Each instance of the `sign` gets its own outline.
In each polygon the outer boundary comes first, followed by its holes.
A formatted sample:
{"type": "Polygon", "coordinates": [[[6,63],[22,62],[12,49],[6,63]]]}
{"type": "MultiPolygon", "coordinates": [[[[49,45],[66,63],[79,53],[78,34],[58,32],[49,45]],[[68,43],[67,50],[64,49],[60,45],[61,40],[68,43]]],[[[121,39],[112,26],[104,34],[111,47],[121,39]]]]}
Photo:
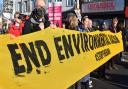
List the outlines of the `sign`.
{"type": "Polygon", "coordinates": [[[82,4],[82,13],[88,13],[101,12],[108,12],[119,11],[123,11],[124,9],[124,4],[125,6],[124,1],[125,0],[111,0],[107,1],[103,1],[95,2],[86,3],[82,4]]]}
{"type": "Polygon", "coordinates": [[[49,3],[48,13],[49,19],[51,22],[52,23],[56,25],[58,27],[62,27],[62,5],[61,7],[62,3],[63,2],[55,2],[53,3],[49,3]]]}
{"type": "Polygon", "coordinates": [[[99,31],[87,33],[82,33],[78,31],[67,30],[62,28],[57,28],[53,29],[51,28],[47,28],[47,29],[30,34],[22,36],[12,40],[7,39],[4,43],[2,41],[0,44],[0,76],[1,76],[0,81],[0,88],[3,89],[66,89],[77,81],[97,68],[102,65],[115,55],[123,51],[123,46],[121,32],[119,33],[112,33],[108,31],[101,32],[99,31]]]}
{"type": "Polygon", "coordinates": [[[62,2],[55,2],[54,5],[54,25],[55,23],[57,27],[62,27],[62,2]]]}
{"type": "Polygon", "coordinates": [[[53,3],[51,2],[49,2],[48,10],[48,14],[49,20],[52,24],[54,19],[53,16],[54,16],[53,13],[54,8],[53,7],[53,3]]]}

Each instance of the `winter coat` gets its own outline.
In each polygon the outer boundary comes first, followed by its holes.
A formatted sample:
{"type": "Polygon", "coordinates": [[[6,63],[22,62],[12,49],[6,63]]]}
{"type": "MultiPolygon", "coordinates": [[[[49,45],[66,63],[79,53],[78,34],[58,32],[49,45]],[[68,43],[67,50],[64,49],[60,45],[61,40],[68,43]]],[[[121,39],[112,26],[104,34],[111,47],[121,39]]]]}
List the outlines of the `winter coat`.
{"type": "MultiPolygon", "coordinates": [[[[27,34],[39,31],[42,29],[39,27],[39,23],[35,21],[31,16],[25,23],[25,24],[22,34],[24,34],[22,35],[27,34]]],[[[47,17],[45,15],[45,19],[44,26],[46,28],[50,26],[50,22],[49,22],[47,17]]]]}
{"type": "Polygon", "coordinates": [[[14,24],[8,29],[8,33],[13,35],[17,37],[17,36],[21,36],[22,34],[22,32],[24,25],[22,22],[19,27],[15,26],[15,24],[14,24]]]}

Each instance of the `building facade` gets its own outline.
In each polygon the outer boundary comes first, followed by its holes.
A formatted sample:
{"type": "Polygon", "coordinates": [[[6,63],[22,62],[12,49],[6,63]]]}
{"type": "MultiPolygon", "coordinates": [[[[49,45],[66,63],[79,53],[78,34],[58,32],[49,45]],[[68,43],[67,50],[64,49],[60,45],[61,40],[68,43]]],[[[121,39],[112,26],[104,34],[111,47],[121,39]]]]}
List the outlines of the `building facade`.
{"type": "MultiPolygon", "coordinates": [[[[15,10],[14,8],[15,12],[18,11],[24,14],[29,15],[30,15],[31,12],[35,6],[35,0],[13,0],[15,7],[14,6],[15,10]]],[[[75,4],[75,0],[45,0],[46,2],[46,7],[45,7],[48,14],[48,6],[49,4],[47,3],[52,2],[62,2],[62,10],[63,12],[68,11],[74,8],[75,4]]]]}
{"type": "Polygon", "coordinates": [[[94,24],[96,25],[96,24],[104,22],[109,26],[111,23],[112,18],[117,17],[118,17],[120,21],[124,22],[126,21],[125,10],[126,5],[125,5],[127,0],[81,0],[81,9],[82,15],[87,15],[92,19],[93,19],[94,24]]]}
{"type": "Polygon", "coordinates": [[[15,11],[21,12],[21,13],[26,15],[30,15],[30,14],[34,7],[35,0],[13,0],[13,2],[15,6],[14,5],[15,10],[14,8],[15,12],[17,12],[15,11]]]}

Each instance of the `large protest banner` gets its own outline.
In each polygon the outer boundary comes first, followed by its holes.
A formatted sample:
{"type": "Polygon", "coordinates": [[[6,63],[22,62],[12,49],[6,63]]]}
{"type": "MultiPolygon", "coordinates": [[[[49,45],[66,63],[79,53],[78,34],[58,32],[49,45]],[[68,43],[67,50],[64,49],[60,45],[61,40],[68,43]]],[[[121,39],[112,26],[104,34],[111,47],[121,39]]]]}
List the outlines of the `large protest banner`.
{"type": "Polygon", "coordinates": [[[102,32],[99,31],[87,33],[81,33],[77,31],[67,30],[60,28],[50,29],[52,28],[50,28],[45,29],[45,30],[26,35],[17,38],[12,40],[8,40],[5,42],[0,44],[0,89],[65,89],[72,85],[74,83],[100,66],[106,62],[112,57],[122,51],[123,51],[123,46],[121,33],[117,33],[115,34],[108,31],[102,32]]]}
{"type": "Polygon", "coordinates": [[[2,33],[0,36],[0,45],[1,43],[5,43],[10,40],[11,40],[11,35],[9,34],[4,35],[6,34],[3,35],[2,33]]]}

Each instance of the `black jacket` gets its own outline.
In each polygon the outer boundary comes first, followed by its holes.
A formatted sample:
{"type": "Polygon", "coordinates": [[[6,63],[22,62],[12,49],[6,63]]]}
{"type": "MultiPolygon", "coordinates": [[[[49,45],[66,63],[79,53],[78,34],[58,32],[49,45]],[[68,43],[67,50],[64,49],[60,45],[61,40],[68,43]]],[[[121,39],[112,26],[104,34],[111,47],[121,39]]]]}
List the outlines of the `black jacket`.
{"type": "MultiPolygon", "coordinates": [[[[22,33],[22,35],[31,33],[36,32],[41,30],[41,28],[40,28],[38,23],[32,23],[31,21],[32,17],[31,17],[25,22],[24,27],[22,33]]],[[[45,16],[45,20],[44,24],[45,28],[49,27],[50,25],[50,21],[49,23],[48,18],[49,17],[45,16]]]]}

